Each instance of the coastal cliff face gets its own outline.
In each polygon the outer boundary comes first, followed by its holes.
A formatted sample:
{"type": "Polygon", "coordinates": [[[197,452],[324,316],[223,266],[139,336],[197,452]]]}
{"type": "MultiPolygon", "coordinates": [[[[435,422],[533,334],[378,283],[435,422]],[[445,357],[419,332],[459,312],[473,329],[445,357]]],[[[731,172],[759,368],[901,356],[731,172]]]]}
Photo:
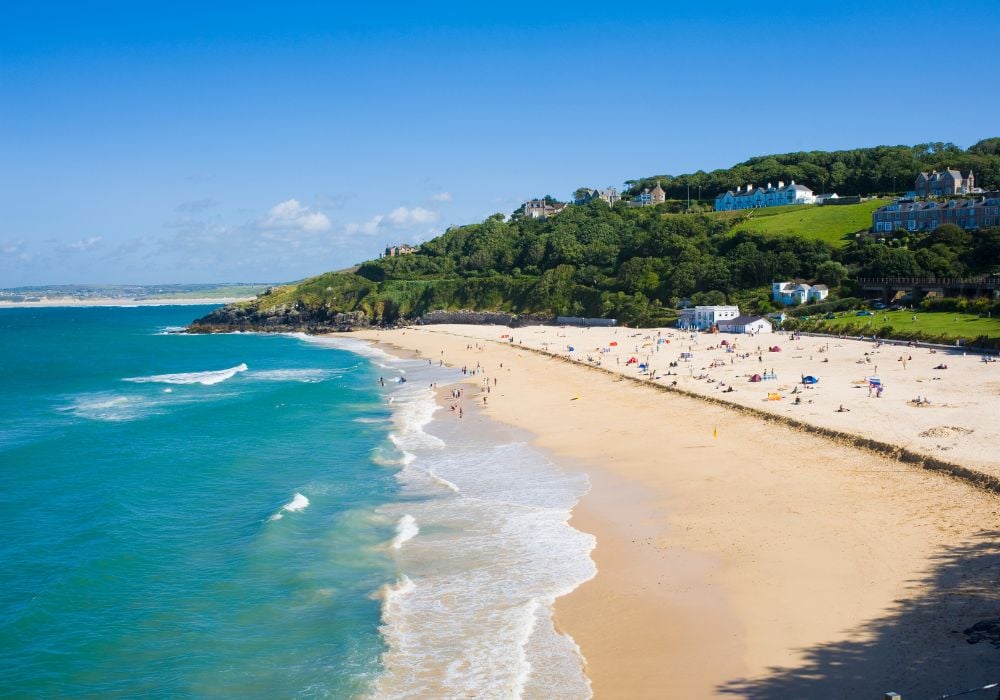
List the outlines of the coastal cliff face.
{"type": "MultiPolygon", "coordinates": [[[[325,307],[311,308],[298,303],[282,304],[263,309],[257,302],[224,306],[193,322],[186,332],[193,333],[208,333],[242,331],[267,332],[301,332],[314,333],[347,332],[376,326],[389,327],[398,323],[379,323],[362,311],[340,312],[325,307]]],[[[440,324],[499,325],[514,327],[526,325],[549,325],[555,323],[555,318],[547,315],[537,314],[518,315],[509,313],[466,310],[448,311],[436,310],[411,320],[399,319],[398,324],[414,323],[422,325],[440,324]]]]}
{"type": "Polygon", "coordinates": [[[339,312],[324,307],[309,308],[297,303],[264,308],[251,304],[240,304],[224,306],[194,321],[186,331],[193,333],[204,333],[245,331],[268,332],[306,332],[311,333],[344,332],[366,328],[372,325],[368,315],[361,311],[339,312]]]}

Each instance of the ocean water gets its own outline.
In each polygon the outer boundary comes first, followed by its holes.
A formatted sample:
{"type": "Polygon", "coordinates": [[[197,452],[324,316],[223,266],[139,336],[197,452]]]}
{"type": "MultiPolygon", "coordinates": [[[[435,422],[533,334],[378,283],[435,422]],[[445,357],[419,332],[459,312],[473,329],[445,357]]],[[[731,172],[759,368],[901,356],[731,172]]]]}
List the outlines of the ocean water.
{"type": "Polygon", "coordinates": [[[190,336],[168,332],[204,313],[208,307],[0,309],[0,562],[0,696],[409,697],[588,697],[579,649],[551,626],[551,602],[594,574],[591,537],[568,526],[569,510],[587,488],[585,476],[564,471],[509,430],[496,426],[478,430],[438,409],[430,385],[458,381],[457,371],[393,357],[353,340],[245,334],[190,336]]]}

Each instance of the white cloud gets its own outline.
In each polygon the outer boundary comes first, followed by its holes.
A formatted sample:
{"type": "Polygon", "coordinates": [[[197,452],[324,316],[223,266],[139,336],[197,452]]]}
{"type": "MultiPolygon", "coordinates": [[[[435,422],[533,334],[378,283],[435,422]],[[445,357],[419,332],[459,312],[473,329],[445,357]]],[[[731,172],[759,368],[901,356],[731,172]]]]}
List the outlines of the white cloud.
{"type": "Polygon", "coordinates": [[[366,222],[361,224],[354,223],[350,223],[345,226],[346,232],[352,235],[358,233],[366,235],[373,235],[378,232],[380,226],[385,217],[380,214],[374,216],[366,222]]]}
{"type": "Polygon", "coordinates": [[[267,215],[260,223],[261,228],[276,229],[294,229],[307,232],[326,231],[332,226],[326,215],[321,212],[304,207],[298,200],[290,199],[276,205],[269,210],[267,215]]]}
{"type": "Polygon", "coordinates": [[[403,207],[398,207],[389,213],[386,218],[391,225],[397,228],[403,228],[421,224],[427,224],[435,222],[439,217],[439,213],[420,207],[409,208],[403,207]]]}
{"type": "Polygon", "coordinates": [[[349,235],[357,234],[374,235],[385,228],[400,229],[412,228],[416,226],[421,226],[437,222],[440,217],[439,213],[419,206],[411,208],[400,206],[386,214],[376,214],[364,223],[350,223],[345,226],[345,232],[349,235]]]}
{"type": "Polygon", "coordinates": [[[24,239],[13,240],[5,239],[0,241],[0,255],[9,256],[19,255],[24,249],[24,239]]]}
{"type": "Polygon", "coordinates": [[[431,199],[437,202],[451,202],[453,198],[453,194],[447,191],[443,191],[432,196],[431,199]]]}
{"type": "Polygon", "coordinates": [[[69,249],[76,252],[85,252],[99,246],[103,240],[103,236],[92,236],[78,241],[77,241],[68,245],[69,249]]]}

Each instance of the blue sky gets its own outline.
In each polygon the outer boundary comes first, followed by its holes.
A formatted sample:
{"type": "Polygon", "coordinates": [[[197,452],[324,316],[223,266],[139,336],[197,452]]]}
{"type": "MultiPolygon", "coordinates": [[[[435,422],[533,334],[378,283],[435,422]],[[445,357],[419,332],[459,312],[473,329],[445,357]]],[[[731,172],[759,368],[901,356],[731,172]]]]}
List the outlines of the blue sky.
{"type": "Polygon", "coordinates": [[[964,147],[1000,133],[1000,53],[991,42],[1000,27],[1000,4],[973,0],[951,9],[931,2],[804,4],[730,3],[380,3],[158,3],[4,3],[0,8],[0,286],[67,283],[141,283],[292,280],[374,257],[387,242],[423,241],[447,227],[514,210],[525,197],[547,194],[565,198],[578,186],[619,186],[628,178],[722,167],[765,153],[949,140],[964,147]]]}

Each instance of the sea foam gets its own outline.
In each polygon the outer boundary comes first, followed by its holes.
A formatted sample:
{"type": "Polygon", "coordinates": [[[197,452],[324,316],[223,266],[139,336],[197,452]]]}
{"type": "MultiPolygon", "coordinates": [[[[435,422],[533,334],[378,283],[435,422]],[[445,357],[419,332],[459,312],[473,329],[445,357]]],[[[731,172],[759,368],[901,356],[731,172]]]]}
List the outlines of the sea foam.
{"type": "Polygon", "coordinates": [[[303,510],[309,506],[310,502],[308,498],[297,491],[291,501],[283,505],[279,511],[271,516],[268,520],[273,521],[279,520],[283,518],[283,512],[298,512],[303,510]]]}
{"type": "Polygon", "coordinates": [[[162,383],[184,385],[189,384],[214,385],[230,379],[239,373],[248,371],[248,367],[244,362],[236,366],[221,370],[166,374],[124,378],[123,381],[135,383],[162,383]]]}
{"type": "Polygon", "coordinates": [[[253,379],[278,382],[283,381],[288,381],[304,383],[318,383],[334,377],[341,376],[331,370],[316,368],[299,368],[297,369],[285,369],[263,370],[250,372],[248,376],[253,379]]]}
{"type": "Polygon", "coordinates": [[[419,532],[419,528],[414,517],[409,514],[405,514],[400,519],[396,527],[397,534],[392,541],[392,549],[401,549],[402,545],[416,536],[419,532]]]}
{"type": "Polygon", "coordinates": [[[399,549],[406,540],[405,577],[384,591],[381,630],[388,648],[382,659],[385,672],[376,680],[375,697],[511,697],[586,698],[592,695],[580,652],[572,638],[556,630],[552,618],[553,602],[593,576],[597,569],[590,555],[595,539],[569,525],[571,509],[589,486],[586,476],[562,470],[525,442],[504,442],[469,429],[455,420],[434,424],[435,398],[419,368],[413,368],[410,382],[392,388],[395,429],[389,438],[403,458],[397,475],[405,500],[382,511],[398,519],[392,546],[399,549]]]}

